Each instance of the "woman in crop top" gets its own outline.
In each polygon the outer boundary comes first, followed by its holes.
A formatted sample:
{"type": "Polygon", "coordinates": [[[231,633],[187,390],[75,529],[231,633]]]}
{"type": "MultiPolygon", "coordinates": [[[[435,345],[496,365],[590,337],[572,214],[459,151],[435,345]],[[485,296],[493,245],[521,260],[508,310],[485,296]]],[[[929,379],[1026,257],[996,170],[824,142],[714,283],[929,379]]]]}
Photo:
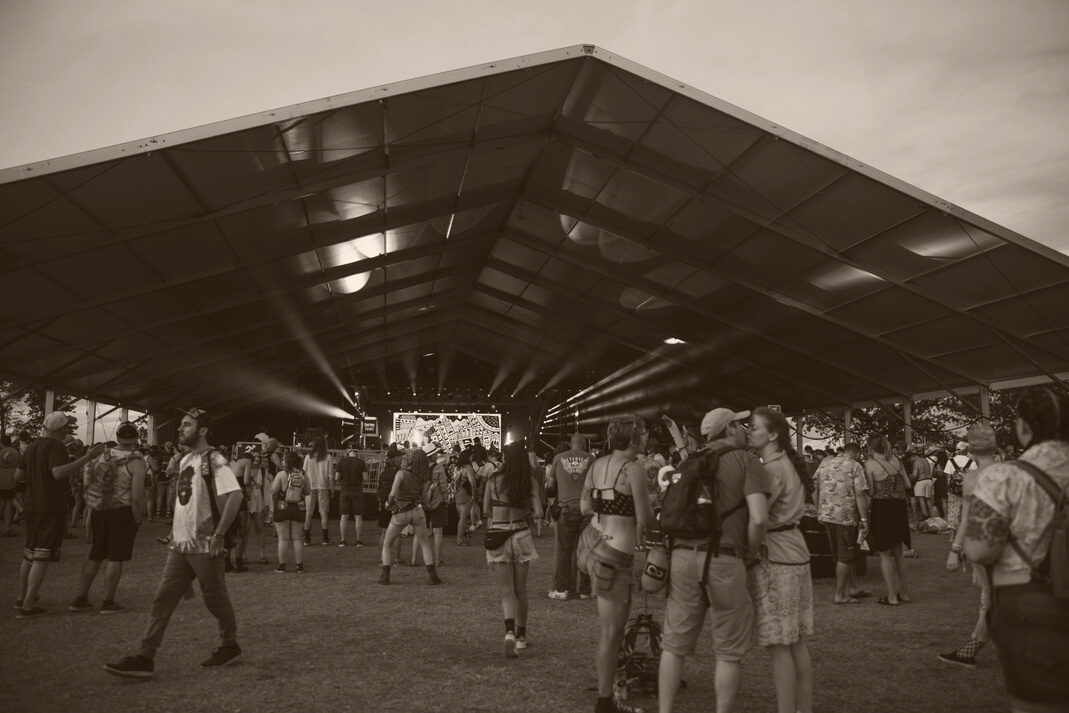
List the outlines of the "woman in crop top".
{"type": "Polygon", "coordinates": [[[650,506],[645,469],[635,458],[638,453],[644,452],[647,436],[644,421],[637,415],[628,414],[611,420],[607,430],[609,454],[596,460],[587,473],[580,501],[583,516],[595,516],[581,535],[578,551],[579,568],[589,574],[598,603],[600,634],[596,655],[598,679],[598,699],[595,712],[633,711],[630,707],[614,698],[613,691],[619,651],[630,609],[632,572],[638,523],[647,528],[655,518],[650,506]]]}
{"type": "Polygon", "coordinates": [[[302,459],[297,453],[286,453],[283,467],[274,477],[271,487],[271,496],[275,503],[273,518],[278,539],[277,550],[279,566],[273,571],[284,574],[287,570],[288,553],[292,553],[297,573],[303,573],[303,540],[301,536],[304,520],[305,499],[311,491],[308,480],[301,469],[302,459]],[[287,497],[287,492],[291,486],[296,490],[300,489],[300,497],[287,497]]]}
{"type": "Polygon", "coordinates": [[[528,513],[533,510],[536,519],[541,519],[543,512],[538,495],[539,489],[532,473],[526,450],[520,441],[505,446],[502,465],[488,477],[483,500],[483,511],[489,517],[488,538],[493,533],[513,533],[497,535],[504,538],[500,546],[486,551],[487,562],[494,573],[501,594],[505,625],[505,656],[512,658],[518,657],[517,650],[526,649],[526,629],[528,609],[527,582],[530,562],[538,558],[527,520],[528,513]]]}

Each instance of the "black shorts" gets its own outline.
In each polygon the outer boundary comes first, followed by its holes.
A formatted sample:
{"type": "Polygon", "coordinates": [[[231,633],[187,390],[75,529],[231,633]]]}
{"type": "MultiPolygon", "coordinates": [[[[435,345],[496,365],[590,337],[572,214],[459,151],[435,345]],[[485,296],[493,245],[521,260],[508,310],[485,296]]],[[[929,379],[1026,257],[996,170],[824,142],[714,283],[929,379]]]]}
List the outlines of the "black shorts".
{"type": "Polygon", "coordinates": [[[448,507],[443,503],[434,509],[427,511],[428,527],[432,529],[445,527],[448,519],[448,507]]]}
{"type": "Polygon", "coordinates": [[[363,515],[363,493],[362,489],[356,488],[349,489],[341,488],[339,495],[339,505],[340,515],[363,515]]]}
{"type": "Polygon", "coordinates": [[[134,522],[131,507],[127,506],[93,512],[90,522],[93,542],[87,559],[97,562],[105,560],[112,562],[125,562],[131,560],[135,538],[138,530],[138,524],[134,522]]]}
{"type": "Polygon", "coordinates": [[[858,542],[859,528],[855,525],[846,525],[830,523],[824,523],[827,530],[830,547],[830,554],[837,563],[849,564],[859,557],[861,552],[858,542]]]}
{"type": "Polygon", "coordinates": [[[379,511],[377,523],[379,528],[385,530],[389,525],[392,519],[393,513],[386,507],[385,503],[379,502],[379,511]]]}
{"type": "Polygon", "coordinates": [[[61,553],[61,546],[66,527],[66,514],[62,512],[50,512],[46,513],[26,512],[26,544],[24,550],[24,559],[28,561],[59,562],[61,553]]]}
{"type": "Polygon", "coordinates": [[[291,521],[303,523],[305,521],[306,507],[303,497],[301,503],[292,503],[282,500],[276,501],[273,513],[273,519],[275,523],[291,521]]]}

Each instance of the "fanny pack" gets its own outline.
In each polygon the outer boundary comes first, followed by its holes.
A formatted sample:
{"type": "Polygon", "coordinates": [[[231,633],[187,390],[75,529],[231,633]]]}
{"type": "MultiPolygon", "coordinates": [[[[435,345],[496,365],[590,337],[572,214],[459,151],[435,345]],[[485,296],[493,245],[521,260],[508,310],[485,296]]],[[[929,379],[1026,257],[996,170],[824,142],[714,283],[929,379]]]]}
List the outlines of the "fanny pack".
{"type": "Polygon", "coordinates": [[[414,502],[400,503],[396,502],[388,508],[394,514],[404,513],[417,507],[418,503],[414,502]]]}
{"type": "Polygon", "coordinates": [[[520,529],[510,530],[491,530],[486,533],[483,544],[487,550],[495,550],[503,546],[514,534],[527,530],[529,528],[525,527],[520,529]]]}

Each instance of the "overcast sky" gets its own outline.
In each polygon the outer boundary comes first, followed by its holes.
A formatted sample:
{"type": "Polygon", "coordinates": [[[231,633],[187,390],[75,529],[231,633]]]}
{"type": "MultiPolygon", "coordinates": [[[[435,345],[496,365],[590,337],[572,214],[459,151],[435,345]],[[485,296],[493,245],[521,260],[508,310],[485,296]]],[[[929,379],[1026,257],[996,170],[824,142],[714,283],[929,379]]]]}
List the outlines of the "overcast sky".
{"type": "Polygon", "coordinates": [[[575,44],[592,43],[721,98],[1059,250],[1069,249],[1069,0],[813,0],[809,2],[702,0],[630,2],[623,0],[483,0],[364,2],[353,0],[266,1],[172,0],[0,0],[0,167],[20,165],[391,82],[575,44]]]}

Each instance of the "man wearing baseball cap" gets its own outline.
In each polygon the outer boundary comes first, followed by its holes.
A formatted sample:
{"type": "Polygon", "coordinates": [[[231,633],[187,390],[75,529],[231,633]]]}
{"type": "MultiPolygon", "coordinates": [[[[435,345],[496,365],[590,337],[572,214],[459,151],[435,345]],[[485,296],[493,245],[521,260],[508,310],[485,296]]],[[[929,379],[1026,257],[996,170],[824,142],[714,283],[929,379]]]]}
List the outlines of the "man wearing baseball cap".
{"type": "Polygon", "coordinates": [[[161,643],[170,619],[180,600],[195,580],[199,582],[205,606],[218,621],[221,643],[201,665],[206,668],[228,665],[238,660],[242,652],[236,640],[237,622],[225,582],[225,535],[237,516],[242,497],[241,489],[229,463],[207,441],[213,422],[211,414],[202,409],[180,410],[179,442],[189,448],[189,452],[182,458],[177,479],[177,494],[170,547],[160,582],[151,607],[149,622],[138,654],[105,665],[105,670],[113,675],[146,678],[154,674],[154,656],[161,643]]]}
{"type": "Polygon", "coordinates": [[[104,444],[95,444],[79,459],[71,460],[63,440],[67,433],[69,418],[62,412],[54,412],[45,416],[43,426],[44,436],[31,444],[23,454],[16,475],[16,481],[26,481],[27,487],[24,509],[26,513],[26,541],[20,573],[20,593],[16,603],[17,619],[28,619],[46,614],[48,610],[35,604],[50,562],[59,562],[69,497],[68,478],[104,451],[104,444]]]}
{"type": "Polygon", "coordinates": [[[88,470],[85,485],[87,507],[94,511],[91,518],[92,546],[82,570],[78,594],[68,607],[69,612],[85,612],[94,609],[87,596],[104,560],[108,561],[105,576],[104,594],[100,609],[101,614],[121,613],[125,608],[113,600],[123,571],[123,563],[131,559],[135,539],[145,507],[145,482],[146,466],[143,455],[138,449],[139,433],[132,423],[126,421],[119,424],[115,432],[116,445],[94,460],[88,470]]]}
{"type": "Polygon", "coordinates": [[[771,478],[758,458],[746,450],[750,411],[736,412],[726,408],[716,408],[706,414],[699,428],[708,448],[721,454],[715,474],[716,486],[715,508],[721,520],[721,537],[717,550],[709,557],[710,538],[693,539],[673,538],[671,548],[671,560],[659,676],[659,704],[662,713],[671,712],[680,682],[684,657],[694,655],[707,610],[712,610],[713,646],[717,668],[715,686],[718,711],[733,711],[741,674],[741,661],[751,646],[753,609],[746,583],[746,560],[755,558],[764,541],[767,518],[767,498],[771,491],[771,478]]]}

